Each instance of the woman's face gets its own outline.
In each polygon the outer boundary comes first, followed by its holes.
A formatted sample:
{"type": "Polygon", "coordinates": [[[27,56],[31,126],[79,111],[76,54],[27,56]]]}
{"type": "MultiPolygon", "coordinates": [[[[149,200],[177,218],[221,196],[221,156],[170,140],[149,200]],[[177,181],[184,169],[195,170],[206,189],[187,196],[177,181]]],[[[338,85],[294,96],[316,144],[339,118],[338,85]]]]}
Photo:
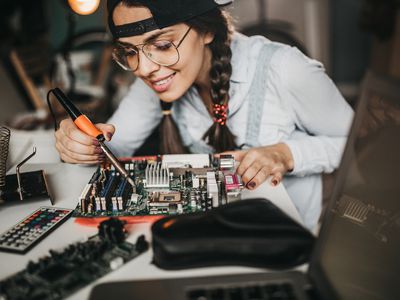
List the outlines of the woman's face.
{"type": "MultiPolygon", "coordinates": [[[[211,53],[206,45],[210,43],[213,38],[211,34],[202,35],[198,34],[195,30],[191,29],[178,48],[180,58],[178,62],[171,66],[162,66],[152,61],[144,55],[143,51],[139,51],[139,63],[138,68],[133,72],[136,76],[141,78],[145,83],[157,93],[160,99],[166,102],[171,102],[178,99],[189,89],[192,84],[197,84],[202,85],[207,84],[208,74],[210,67],[211,53]]],[[[139,45],[144,43],[155,36],[157,40],[165,40],[170,41],[177,45],[189,28],[186,24],[182,23],[159,30],[159,29],[144,33],[143,35],[120,38],[119,41],[133,45],[139,45]]],[[[115,8],[113,15],[113,20],[116,25],[121,25],[146,19],[152,16],[150,11],[144,7],[127,7],[121,4],[115,8]]]]}

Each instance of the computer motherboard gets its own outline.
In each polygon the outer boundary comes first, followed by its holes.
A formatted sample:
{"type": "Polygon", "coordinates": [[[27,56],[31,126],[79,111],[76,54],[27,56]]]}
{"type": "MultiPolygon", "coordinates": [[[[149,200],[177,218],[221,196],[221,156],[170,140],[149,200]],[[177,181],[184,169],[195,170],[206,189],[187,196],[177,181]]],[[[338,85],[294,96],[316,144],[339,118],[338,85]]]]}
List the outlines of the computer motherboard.
{"type": "Polygon", "coordinates": [[[208,210],[226,203],[232,202],[240,199],[243,186],[241,179],[235,172],[235,161],[232,155],[222,155],[218,158],[205,154],[190,154],[186,155],[168,155],[149,157],[137,157],[122,161],[125,169],[129,171],[130,177],[135,181],[135,186],[130,185],[125,178],[116,171],[110,163],[104,163],[98,168],[80,195],[78,205],[74,213],[74,217],[83,217],[132,216],[161,215],[173,215],[208,210]]]}

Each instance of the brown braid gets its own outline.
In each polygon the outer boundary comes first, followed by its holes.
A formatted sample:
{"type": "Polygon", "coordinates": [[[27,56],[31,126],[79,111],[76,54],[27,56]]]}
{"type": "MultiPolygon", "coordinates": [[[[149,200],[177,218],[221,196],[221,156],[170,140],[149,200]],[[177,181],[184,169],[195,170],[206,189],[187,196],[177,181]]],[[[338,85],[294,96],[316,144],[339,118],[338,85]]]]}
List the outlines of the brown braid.
{"type": "Polygon", "coordinates": [[[214,39],[209,45],[212,54],[211,69],[209,74],[211,83],[211,97],[213,104],[213,113],[214,123],[207,131],[203,137],[217,152],[221,152],[229,150],[233,150],[236,148],[235,137],[225,123],[225,121],[221,122],[216,121],[220,118],[219,110],[214,108],[223,105],[227,108],[229,99],[230,78],[232,73],[231,59],[232,53],[230,48],[230,44],[233,28],[229,14],[217,8],[209,12],[186,22],[190,26],[197,31],[201,33],[214,33],[214,39]]]}
{"type": "Polygon", "coordinates": [[[161,101],[160,100],[160,104],[163,112],[163,116],[162,120],[159,125],[160,141],[160,154],[177,154],[188,153],[187,149],[183,145],[178,129],[171,115],[172,103],[161,101]]]}

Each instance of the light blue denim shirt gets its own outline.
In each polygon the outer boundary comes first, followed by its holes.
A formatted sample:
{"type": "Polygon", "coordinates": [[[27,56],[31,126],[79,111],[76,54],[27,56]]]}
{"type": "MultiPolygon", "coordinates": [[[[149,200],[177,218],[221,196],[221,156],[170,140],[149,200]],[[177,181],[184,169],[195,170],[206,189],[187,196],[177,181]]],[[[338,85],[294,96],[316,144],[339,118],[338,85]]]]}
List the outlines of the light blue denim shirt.
{"type": "MultiPolygon", "coordinates": [[[[248,147],[268,145],[285,142],[291,150],[294,160],[294,170],[284,178],[283,183],[308,228],[313,228],[317,223],[321,210],[322,188],[321,172],[333,172],[339,164],[353,116],[353,111],[326,74],[322,64],[305,56],[295,48],[272,42],[261,36],[248,37],[235,33],[232,43],[232,74],[230,84],[229,114],[227,124],[236,137],[236,143],[248,147]]],[[[162,115],[158,97],[142,80],[137,79],[108,123],[116,125],[116,131],[110,146],[121,156],[130,156],[144,141],[160,122],[162,115]]],[[[194,152],[213,152],[212,148],[208,147],[201,138],[213,122],[195,87],[193,85],[178,101],[174,102],[172,114],[179,128],[184,144],[194,152]]]]}

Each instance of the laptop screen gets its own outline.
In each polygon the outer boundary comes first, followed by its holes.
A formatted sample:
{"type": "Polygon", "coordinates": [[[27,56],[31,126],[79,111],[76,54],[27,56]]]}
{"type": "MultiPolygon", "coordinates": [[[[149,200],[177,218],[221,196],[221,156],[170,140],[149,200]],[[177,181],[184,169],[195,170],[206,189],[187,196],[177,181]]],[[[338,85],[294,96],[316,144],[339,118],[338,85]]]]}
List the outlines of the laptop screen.
{"type": "Polygon", "coordinates": [[[371,75],[365,80],[364,91],[360,99],[353,125],[339,171],[334,193],[321,230],[316,252],[317,260],[312,262],[310,275],[315,278],[315,269],[327,281],[334,292],[341,299],[400,299],[400,138],[400,87],[380,80],[371,75]]]}

